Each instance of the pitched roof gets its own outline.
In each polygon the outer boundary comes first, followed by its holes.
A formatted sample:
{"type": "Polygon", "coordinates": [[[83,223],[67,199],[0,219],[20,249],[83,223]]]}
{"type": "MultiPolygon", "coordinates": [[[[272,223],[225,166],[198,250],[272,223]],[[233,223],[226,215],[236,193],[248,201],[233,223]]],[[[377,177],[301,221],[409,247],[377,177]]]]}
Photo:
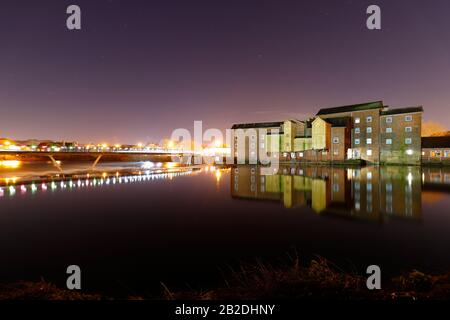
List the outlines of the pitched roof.
{"type": "Polygon", "coordinates": [[[348,125],[351,121],[351,117],[338,117],[334,118],[328,118],[324,119],[324,120],[332,125],[332,127],[344,127],[348,125]]]}
{"type": "Polygon", "coordinates": [[[411,107],[403,108],[399,108],[383,111],[381,113],[382,116],[387,115],[402,114],[406,113],[423,112],[423,107],[421,106],[417,106],[419,107],[411,107]]]}
{"type": "Polygon", "coordinates": [[[437,137],[422,137],[421,140],[422,148],[450,148],[450,136],[441,136],[437,137]]]}
{"type": "Polygon", "coordinates": [[[320,109],[317,115],[321,115],[337,113],[346,112],[359,111],[371,109],[383,108],[383,102],[381,101],[377,101],[373,102],[370,102],[359,104],[343,106],[328,108],[324,108],[320,109]]]}
{"type": "Polygon", "coordinates": [[[262,123],[250,123],[238,124],[234,124],[231,129],[241,129],[260,128],[264,128],[279,127],[284,123],[282,122],[264,122],[262,123]]]}

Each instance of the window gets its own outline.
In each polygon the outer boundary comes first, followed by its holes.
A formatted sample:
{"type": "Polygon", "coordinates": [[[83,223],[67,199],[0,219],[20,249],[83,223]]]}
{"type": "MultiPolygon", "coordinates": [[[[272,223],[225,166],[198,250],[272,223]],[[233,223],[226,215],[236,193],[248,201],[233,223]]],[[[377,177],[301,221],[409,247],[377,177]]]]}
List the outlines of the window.
{"type": "Polygon", "coordinates": [[[405,121],[409,122],[412,121],[412,116],[410,115],[406,115],[405,117],[405,121]]]}
{"type": "Polygon", "coordinates": [[[354,143],[356,144],[354,145],[359,145],[360,143],[360,139],[355,139],[354,143]]]}
{"type": "Polygon", "coordinates": [[[372,151],[373,150],[369,149],[367,151],[367,156],[372,156],[372,151]]]}
{"type": "Polygon", "coordinates": [[[255,147],[256,147],[254,142],[252,142],[251,145],[251,149],[255,149],[255,147]]]}
{"type": "Polygon", "coordinates": [[[304,156],[303,152],[300,152],[299,155],[299,157],[303,157],[304,156]]]}
{"type": "Polygon", "coordinates": [[[358,134],[360,133],[360,128],[358,127],[359,128],[355,128],[355,133],[358,134]]]}
{"type": "Polygon", "coordinates": [[[263,134],[261,134],[260,139],[263,140],[265,139],[265,135],[263,134]]]}
{"type": "Polygon", "coordinates": [[[333,139],[333,143],[336,144],[340,143],[339,142],[339,138],[338,137],[334,137],[333,139]]]}
{"type": "Polygon", "coordinates": [[[412,132],[412,127],[405,127],[405,132],[412,132]]]}
{"type": "Polygon", "coordinates": [[[386,123],[392,123],[392,119],[393,121],[392,117],[386,117],[386,123]]]}
{"type": "Polygon", "coordinates": [[[386,133],[392,133],[392,128],[391,127],[387,127],[386,129],[386,133]]]}
{"type": "Polygon", "coordinates": [[[444,157],[450,157],[450,150],[444,150],[444,157]]]}
{"type": "Polygon", "coordinates": [[[263,141],[261,144],[261,148],[264,149],[265,147],[265,145],[263,141]]]}
{"type": "Polygon", "coordinates": [[[369,123],[373,122],[372,121],[372,116],[367,116],[366,118],[366,122],[369,123]]]}
{"type": "Polygon", "coordinates": [[[392,139],[386,139],[386,143],[387,145],[391,145],[392,143],[392,139]]]}
{"type": "Polygon", "coordinates": [[[354,123],[358,123],[356,124],[360,123],[360,118],[355,118],[354,123]]]}
{"type": "Polygon", "coordinates": [[[367,127],[366,130],[367,133],[372,133],[372,127],[367,127]]]}
{"type": "Polygon", "coordinates": [[[413,150],[409,149],[407,150],[406,151],[407,156],[408,155],[412,155],[413,154],[413,150]]]}
{"type": "Polygon", "coordinates": [[[441,151],[439,150],[434,150],[432,151],[431,152],[431,156],[434,157],[441,157],[441,151]]]}
{"type": "Polygon", "coordinates": [[[333,155],[337,156],[338,154],[339,156],[339,151],[338,150],[334,150],[333,155]]]}
{"type": "Polygon", "coordinates": [[[410,138],[406,138],[405,140],[405,144],[411,144],[412,143],[412,139],[410,138]]]}
{"type": "Polygon", "coordinates": [[[386,186],[386,191],[390,193],[392,192],[393,188],[391,187],[393,187],[392,183],[387,183],[386,186]]]}
{"type": "Polygon", "coordinates": [[[370,145],[371,143],[372,145],[372,139],[371,138],[367,138],[366,140],[366,144],[370,145]]]}

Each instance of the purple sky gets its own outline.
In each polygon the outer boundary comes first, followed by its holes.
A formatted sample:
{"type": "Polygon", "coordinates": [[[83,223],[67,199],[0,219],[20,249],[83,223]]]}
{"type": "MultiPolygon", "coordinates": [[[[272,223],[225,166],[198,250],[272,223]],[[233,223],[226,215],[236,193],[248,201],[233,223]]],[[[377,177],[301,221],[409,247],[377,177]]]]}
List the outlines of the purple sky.
{"type": "Polygon", "coordinates": [[[75,0],[42,0],[38,1],[2,0],[0,6],[0,135],[15,138],[42,138],[76,140],[83,142],[133,143],[159,140],[170,135],[173,129],[181,127],[191,128],[194,120],[203,120],[205,128],[215,127],[225,129],[233,123],[300,118],[314,114],[319,108],[381,99],[393,106],[424,105],[424,118],[449,126],[450,76],[450,1],[446,0],[357,0],[259,1],[244,0],[201,1],[75,0]],[[365,28],[366,9],[369,4],[378,4],[382,10],[382,31],[370,31],[365,28]],[[73,32],[66,29],[66,6],[77,3],[82,9],[82,30],[73,32]]]}

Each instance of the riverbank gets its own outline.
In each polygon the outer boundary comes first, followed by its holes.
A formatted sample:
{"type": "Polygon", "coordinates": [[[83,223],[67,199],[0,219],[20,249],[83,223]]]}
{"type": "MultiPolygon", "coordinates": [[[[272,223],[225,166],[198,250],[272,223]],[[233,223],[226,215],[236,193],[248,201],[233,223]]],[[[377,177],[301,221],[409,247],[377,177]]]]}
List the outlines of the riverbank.
{"type": "Polygon", "coordinates": [[[107,153],[83,152],[69,152],[47,153],[43,152],[41,153],[37,152],[17,153],[6,153],[2,152],[0,155],[0,161],[10,161],[33,162],[40,162],[44,163],[51,160],[49,156],[52,156],[55,160],[64,162],[71,161],[75,162],[78,161],[85,161],[94,162],[101,155],[101,162],[131,162],[142,161],[165,162],[171,162],[176,161],[177,163],[180,159],[179,155],[162,154],[128,153],[115,153],[111,152],[107,153]]]}
{"type": "MultiPolygon", "coordinates": [[[[276,268],[270,265],[261,263],[242,265],[239,271],[232,273],[224,282],[224,287],[199,290],[173,291],[162,283],[162,292],[160,297],[130,296],[125,299],[134,300],[156,299],[161,300],[232,300],[289,299],[324,299],[357,301],[372,300],[450,300],[450,273],[429,275],[416,270],[387,280],[382,280],[382,290],[368,290],[366,286],[366,276],[344,272],[325,259],[320,258],[313,260],[307,267],[302,267],[297,257],[288,265],[276,268]]],[[[114,300],[114,297],[98,294],[86,293],[59,288],[49,282],[42,280],[38,282],[21,282],[9,285],[0,285],[0,300],[114,300]]]]}

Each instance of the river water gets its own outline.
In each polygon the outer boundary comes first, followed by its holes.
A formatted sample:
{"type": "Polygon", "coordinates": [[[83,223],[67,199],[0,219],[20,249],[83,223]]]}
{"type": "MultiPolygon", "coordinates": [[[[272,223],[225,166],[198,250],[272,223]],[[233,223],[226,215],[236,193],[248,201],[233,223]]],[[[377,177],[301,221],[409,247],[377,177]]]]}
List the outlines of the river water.
{"type": "Polygon", "coordinates": [[[64,288],[67,265],[80,265],[83,290],[117,296],[140,295],[152,297],[161,294],[162,283],[173,290],[195,288],[209,288],[224,284],[222,276],[243,262],[262,260],[276,264],[295,252],[305,264],[317,254],[327,258],[346,271],[364,272],[367,265],[378,264],[385,275],[396,275],[403,271],[417,269],[427,272],[442,272],[450,270],[450,170],[442,168],[398,167],[370,167],[358,168],[299,166],[286,166],[274,171],[256,166],[176,168],[169,164],[147,164],[144,169],[141,163],[105,163],[98,166],[95,172],[80,164],[64,166],[62,172],[50,164],[6,166],[0,169],[0,283],[8,283],[24,280],[36,281],[42,278],[64,288]]]}

